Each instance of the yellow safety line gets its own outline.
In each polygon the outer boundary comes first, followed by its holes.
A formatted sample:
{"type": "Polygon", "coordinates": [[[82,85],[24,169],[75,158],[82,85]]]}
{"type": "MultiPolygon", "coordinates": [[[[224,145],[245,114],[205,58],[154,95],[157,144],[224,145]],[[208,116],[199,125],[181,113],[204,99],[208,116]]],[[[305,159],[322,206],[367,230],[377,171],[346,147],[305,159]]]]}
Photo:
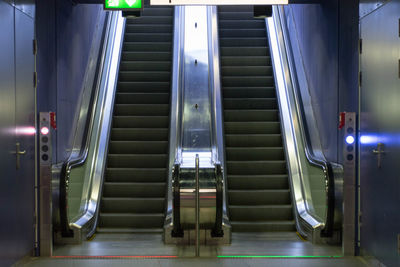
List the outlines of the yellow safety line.
{"type": "Polygon", "coordinates": [[[95,238],[96,234],[94,234],[87,240],[90,241],[91,241],[95,238]]]}
{"type": "Polygon", "coordinates": [[[300,233],[296,231],[296,233],[302,241],[306,242],[306,240],[299,234],[300,233]]]}

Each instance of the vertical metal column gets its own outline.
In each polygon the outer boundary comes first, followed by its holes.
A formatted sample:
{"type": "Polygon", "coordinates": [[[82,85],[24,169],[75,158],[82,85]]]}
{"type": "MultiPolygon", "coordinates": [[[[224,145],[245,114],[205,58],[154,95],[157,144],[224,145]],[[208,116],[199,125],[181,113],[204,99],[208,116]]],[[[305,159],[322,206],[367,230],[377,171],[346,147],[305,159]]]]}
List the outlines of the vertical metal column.
{"type": "Polygon", "coordinates": [[[344,168],[343,203],[343,252],[344,256],[354,256],[355,254],[357,244],[356,243],[356,188],[357,190],[356,181],[356,151],[357,147],[356,114],[353,112],[345,112],[344,134],[343,137],[344,143],[343,152],[344,160],[343,164],[344,168]]]}
{"type": "Polygon", "coordinates": [[[40,236],[39,240],[40,252],[40,256],[52,256],[52,242],[53,244],[52,235],[52,204],[51,199],[52,195],[51,184],[51,157],[52,153],[51,146],[51,137],[50,112],[40,112],[39,121],[39,142],[40,148],[39,152],[40,174],[39,179],[40,193],[39,212],[40,226],[39,230],[40,236]]]}
{"type": "Polygon", "coordinates": [[[196,174],[196,188],[195,186],[196,194],[196,208],[195,212],[196,230],[196,257],[198,257],[200,252],[200,244],[199,246],[200,241],[200,237],[199,220],[200,207],[199,188],[199,156],[200,155],[196,154],[195,162],[196,174]]]}

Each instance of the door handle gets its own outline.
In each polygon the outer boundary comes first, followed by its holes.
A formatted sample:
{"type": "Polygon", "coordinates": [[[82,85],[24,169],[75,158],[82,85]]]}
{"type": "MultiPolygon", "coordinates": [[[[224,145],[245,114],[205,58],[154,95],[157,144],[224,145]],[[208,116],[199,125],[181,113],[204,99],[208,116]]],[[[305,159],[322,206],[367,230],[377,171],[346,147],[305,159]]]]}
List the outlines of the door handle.
{"type": "Polygon", "coordinates": [[[20,144],[18,141],[16,144],[16,169],[18,170],[20,167],[20,157],[21,155],[25,155],[27,153],[26,150],[21,151],[20,148],[20,144]]]}

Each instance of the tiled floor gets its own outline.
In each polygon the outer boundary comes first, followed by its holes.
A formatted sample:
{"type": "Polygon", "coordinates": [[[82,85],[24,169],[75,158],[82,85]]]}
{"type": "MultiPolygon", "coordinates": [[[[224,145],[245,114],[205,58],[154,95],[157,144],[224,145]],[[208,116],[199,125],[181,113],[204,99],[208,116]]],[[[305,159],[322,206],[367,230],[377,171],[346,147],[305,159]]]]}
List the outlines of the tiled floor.
{"type": "Polygon", "coordinates": [[[292,266],[300,267],[305,266],[369,266],[363,258],[357,257],[346,258],[341,256],[341,247],[322,245],[314,245],[309,242],[301,240],[295,233],[236,234],[232,236],[232,244],[225,246],[202,246],[200,252],[201,258],[195,258],[194,246],[184,246],[164,245],[160,235],[138,234],[99,234],[91,241],[85,242],[81,245],[67,245],[55,247],[54,252],[55,257],[66,256],[59,258],[31,258],[17,264],[20,266],[94,266],[98,267],[107,266],[188,266],[192,267],[199,266],[203,267],[208,266],[292,266]],[[140,256],[174,256],[177,258],[144,258],[140,256]],[[217,256],[251,256],[247,257],[223,258],[217,256]],[[268,255],[279,257],[269,259],[268,255]],[[303,256],[323,256],[314,258],[303,256]],[[288,256],[296,258],[288,258],[283,256],[288,256]],[[340,256],[338,257],[326,257],[328,256],[340,256]],[[105,256],[115,256],[110,258],[105,256]]]}

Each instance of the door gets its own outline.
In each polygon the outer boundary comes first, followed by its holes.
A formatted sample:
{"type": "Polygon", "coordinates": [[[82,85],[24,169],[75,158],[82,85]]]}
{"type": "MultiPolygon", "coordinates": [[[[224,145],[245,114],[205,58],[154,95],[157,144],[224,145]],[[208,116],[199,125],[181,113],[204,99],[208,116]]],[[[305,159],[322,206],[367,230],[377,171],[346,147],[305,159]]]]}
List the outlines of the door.
{"type": "Polygon", "coordinates": [[[399,35],[400,1],[396,0],[390,2],[361,19],[362,52],[360,57],[362,77],[360,96],[360,165],[361,207],[361,249],[374,256],[388,266],[400,266],[400,258],[398,250],[398,236],[400,232],[400,101],[400,39],[399,35]]]}
{"type": "Polygon", "coordinates": [[[0,0],[0,127],[0,252],[0,266],[8,266],[15,262],[23,256],[31,254],[34,247],[34,204],[35,158],[35,93],[33,84],[34,58],[32,51],[32,41],[34,37],[34,19],[11,5],[0,0]],[[19,143],[19,152],[25,152],[17,156],[17,143],[19,143]]]}
{"type": "Polygon", "coordinates": [[[21,255],[25,255],[32,250],[34,242],[34,210],[35,206],[34,197],[35,173],[35,91],[33,79],[34,67],[33,42],[34,36],[34,21],[31,17],[15,8],[15,67],[16,71],[15,80],[15,113],[16,141],[19,145],[21,153],[19,157],[18,167],[16,176],[17,190],[17,212],[16,210],[18,232],[17,233],[17,250],[21,255]]]}

